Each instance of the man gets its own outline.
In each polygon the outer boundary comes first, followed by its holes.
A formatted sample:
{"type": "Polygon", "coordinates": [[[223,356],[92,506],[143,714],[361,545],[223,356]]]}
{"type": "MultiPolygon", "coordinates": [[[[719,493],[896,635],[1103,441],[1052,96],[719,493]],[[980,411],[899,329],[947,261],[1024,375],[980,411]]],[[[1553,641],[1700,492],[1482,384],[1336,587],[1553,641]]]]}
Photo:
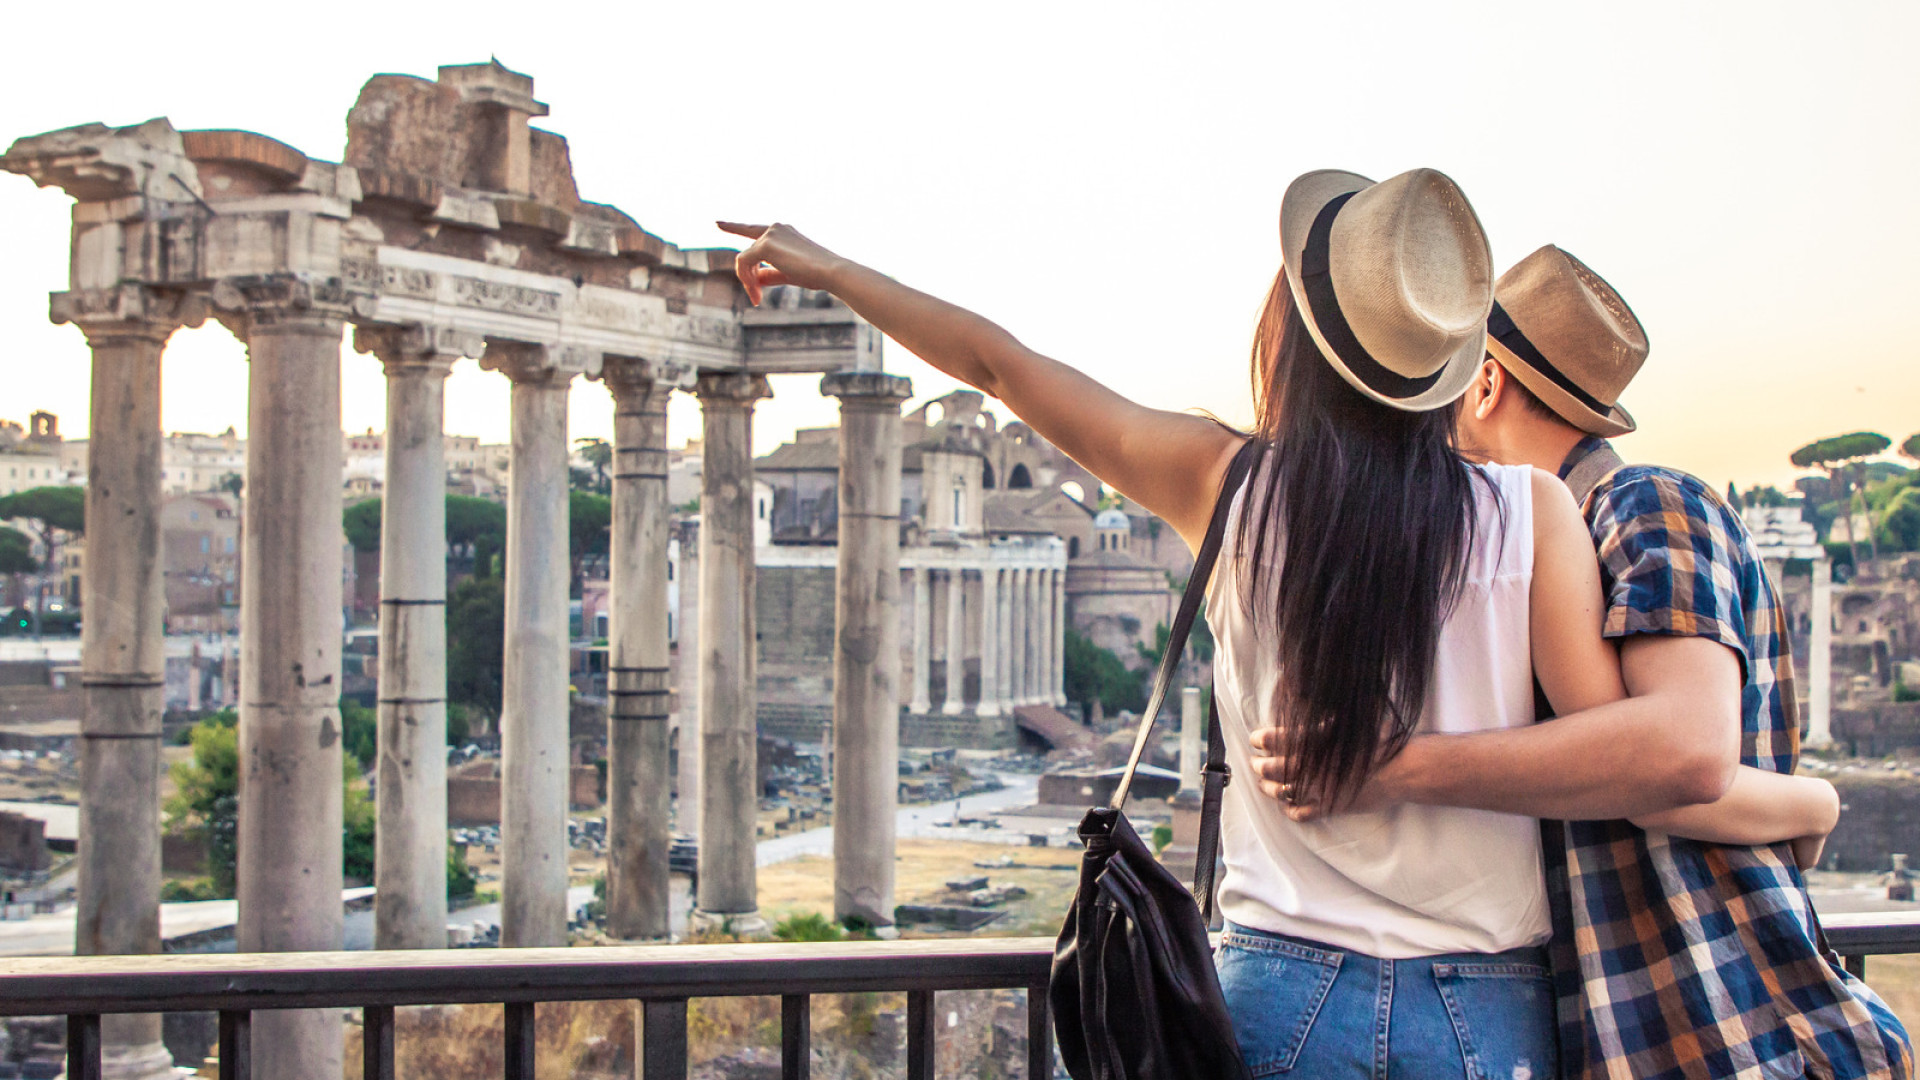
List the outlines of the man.
{"type": "MultiPolygon", "coordinates": [[[[1556,471],[1582,503],[1602,565],[1606,636],[1619,640],[1628,699],[1522,730],[1417,738],[1378,772],[1363,800],[1369,806],[1412,801],[1543,817],[1564,1075],[1578,1078],[1910,1077],[1913,1053],[1905,1032],[1877,996],[1830,957],[1788,844],[1754,848],[1717,846],[1644,831],[1627,821],[1721,798],[1739,764],[1790,774],[1798,764],[1799,732],[1784,611],[1737,514],[1702,481],[1671,469],[1624,465],[1604,439],[1635,430],[1616,398],[1646,358],[1645,332],[1618,293],[1580,262],[1549,244],[1502,275],[1489,323],[1489,356],[1459,407],[1460,442],[1467,455],[1556,471]]],[[[1264,733],[1255,736],[1256,767],[1271,794],[1283,774],[1264,733]]]]}

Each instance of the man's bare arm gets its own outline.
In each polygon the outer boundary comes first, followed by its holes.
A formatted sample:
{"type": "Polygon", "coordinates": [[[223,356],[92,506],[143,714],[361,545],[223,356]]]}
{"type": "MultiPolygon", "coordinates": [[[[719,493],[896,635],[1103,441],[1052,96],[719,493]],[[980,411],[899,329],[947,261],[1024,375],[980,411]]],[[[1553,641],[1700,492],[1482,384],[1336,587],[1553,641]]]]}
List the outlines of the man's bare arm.
{"type": "Polygon", "coordinates": [[[1621,663],[1629,698],[1525,728],[1468,734],[1419,736],[1375,775],[1370,801],[1448,805],[1563,820],[1601,820],[1637,817],[1720,799],[1727,791],[1739,762],[1742,681],[1739,659],[1727,646],[1699,637],[1636,635],[1622,642],[1621,663]]]}

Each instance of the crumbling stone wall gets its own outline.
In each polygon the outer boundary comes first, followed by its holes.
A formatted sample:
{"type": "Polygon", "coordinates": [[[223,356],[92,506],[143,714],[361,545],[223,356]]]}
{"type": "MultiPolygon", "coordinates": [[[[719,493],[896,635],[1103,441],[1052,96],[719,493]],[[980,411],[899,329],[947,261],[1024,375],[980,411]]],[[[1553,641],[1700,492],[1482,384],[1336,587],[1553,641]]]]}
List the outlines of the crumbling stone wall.
{"type": "Polygon", "coordinates": [[[1854,872],[1871,872],[1888,870],[1890,853],[1920,854],[1920,781],[1907,774],[1864,769],[1830,776],[1841,796],[1843,808],[1838,826],[1826,845],[1822,865],[1832,869],[1854,872]]]}

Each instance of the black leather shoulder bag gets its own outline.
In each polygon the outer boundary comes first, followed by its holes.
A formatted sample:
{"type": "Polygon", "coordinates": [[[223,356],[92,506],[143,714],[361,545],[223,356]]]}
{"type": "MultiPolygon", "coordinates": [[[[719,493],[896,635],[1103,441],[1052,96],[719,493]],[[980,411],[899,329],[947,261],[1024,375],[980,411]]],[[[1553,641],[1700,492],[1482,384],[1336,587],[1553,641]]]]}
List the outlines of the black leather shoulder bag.
{"type": "Polygon", "coordinates": [[[1211,707],[1194,887],[1190,893],[1140,839],[1122,812],[1128,791],[1165,699],[1218,555],[1232,499],[1259,454],[1260,444],[1250,441],[1233,459],[1219,493],[1207,533],[1182,597],[1126,769],[1108,805],[1090,809],[1078,829],[1085,848],[1076,895],[1057,941],[1048,995],[1060,1053],[1073,1080],[1251,1080],[1236,1040],[1213,963],[1207,931],[1212,915],[1221,797],[1228,773],[1216,710],[1211,707]]]}

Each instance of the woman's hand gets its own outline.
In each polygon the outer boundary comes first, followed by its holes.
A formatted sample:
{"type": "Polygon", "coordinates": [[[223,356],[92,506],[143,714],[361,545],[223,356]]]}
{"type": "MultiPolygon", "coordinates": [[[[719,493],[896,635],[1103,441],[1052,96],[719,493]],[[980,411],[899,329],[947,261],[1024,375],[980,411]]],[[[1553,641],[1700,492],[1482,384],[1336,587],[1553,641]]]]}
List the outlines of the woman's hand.
{"type": "Polygon", "coordinates": [[[1295,798],[1288,777],[1287,759],[1282,754],[1284,733],[1281,728],[1271,726],[1253,731],[1251,738],[1251,768],[1262,792],[1278,801],[1284,814],[1293,821],[1302,823],[1320,820],[1337,813],[1363,812],[1384,809],[1395,803],[1388,779],[1382,776],[1392,765],[1391,760],[1375,771],[1346,802],[1336,808],[1309,804],[1295,798]]]}
{"type": "Polygon", "coordinates": [[[759,306],[764,286],[789,284],[808,289],[829,289],[833,272],[846,261],[784,223],[767,226],[720,221],[716,223],[723,231],[752,240],[751,244],[736,257],[736,273],[752,303],[759,306]]]}

